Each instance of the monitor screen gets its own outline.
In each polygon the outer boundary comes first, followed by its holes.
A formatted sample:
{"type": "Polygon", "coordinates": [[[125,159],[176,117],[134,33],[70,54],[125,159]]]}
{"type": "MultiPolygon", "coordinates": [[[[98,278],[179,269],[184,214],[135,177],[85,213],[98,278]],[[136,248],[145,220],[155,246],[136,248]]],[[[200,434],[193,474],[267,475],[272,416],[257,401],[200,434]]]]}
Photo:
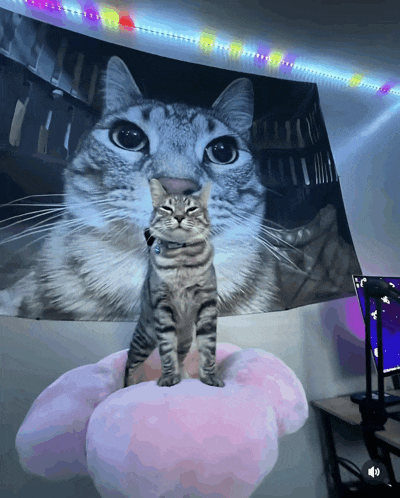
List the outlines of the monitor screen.
{"type": "MultiPolygon", "coordinates": [[[[384,376],[394,375],[400,373],[400,304],[386,297],[382,297],[382,335],[384,376]]],[[[376,367],[378,367],[377,319],[377,309],[375,300],[371,298],[370,313],[372,318],[371,322],[371,349],[376,367]]],[[[365,317],[366,313],[365,290],[364,285],[368,278],[364,276],[354,276],[353,278],[364,321],[370,317],[365,317]]],[[[395,290],[400,291],[400,277],[373,277],[379,278],[388,283],[395,290]]]]}

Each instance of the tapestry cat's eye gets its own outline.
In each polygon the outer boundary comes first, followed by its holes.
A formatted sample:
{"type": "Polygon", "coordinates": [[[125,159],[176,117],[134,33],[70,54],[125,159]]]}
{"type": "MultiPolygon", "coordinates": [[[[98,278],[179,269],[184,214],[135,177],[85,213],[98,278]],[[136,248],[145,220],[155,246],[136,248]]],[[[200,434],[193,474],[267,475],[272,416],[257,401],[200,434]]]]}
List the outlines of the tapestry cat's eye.
{"type": "Polygon", "coordinates": [[[226,136],[224,137],[219,137],[215,139],[207,146],[205,150],[205,154],[210,161],[216,164],[230,164],[236,161],[238,157],[238,153],[237,146],[235,139],[231,137],[226,136]]]}
{"type": "Polygon", "coordinates": [[[117,146],[123,149],[128,150],[137,151],[135,152],[143,151],[148,145],[148,138],[144,132],[138,126],[133,123],[129,122],[125,122],[119,124],[110,131],[110,138],[113,143],[117,146]]]}

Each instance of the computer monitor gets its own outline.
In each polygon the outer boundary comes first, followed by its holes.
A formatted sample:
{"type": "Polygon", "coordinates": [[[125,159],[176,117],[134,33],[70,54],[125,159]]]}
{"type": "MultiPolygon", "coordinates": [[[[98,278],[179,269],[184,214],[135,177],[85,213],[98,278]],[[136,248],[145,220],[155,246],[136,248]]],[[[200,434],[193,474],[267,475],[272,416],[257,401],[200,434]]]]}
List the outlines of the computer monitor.
{"type": "MultiPolygon", "coordinates": [[[[386,296],[382,298],[382,333],[383,357],[383,373],[385,377],[400,374],[400,304],[386,296]]],[[[376,369],[378,368],[378,351],[377,328],[377,312],[375,300],[371,298],[370,311],[372,319],[370,329],[370,345],[373,356],[376,369]]],[[[368,277],[364,276],[353,276],[353,280],[364,320],[364,322],[371,317],[366,317],[365,289],[364,285],[367,281],[368,277]]],[[[400,292],[400,277],[373,277],[381,279],[388,283],[394,290],[400,292]]]]}

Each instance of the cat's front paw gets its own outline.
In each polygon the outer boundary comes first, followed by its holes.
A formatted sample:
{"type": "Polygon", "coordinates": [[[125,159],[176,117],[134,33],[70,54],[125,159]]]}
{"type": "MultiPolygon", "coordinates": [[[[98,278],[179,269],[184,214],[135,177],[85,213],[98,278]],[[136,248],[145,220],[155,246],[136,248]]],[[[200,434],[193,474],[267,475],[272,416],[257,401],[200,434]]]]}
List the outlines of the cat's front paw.
{"type": "Polygon", "coordinates": [[[158,379],[157,384],[157,385],[161,387],[165,386],[169,387],[179,383],[181,380],[181,375],[180,373],[174,374],[176,373],[168,375],[163,375],[158,379]]]}
{"type": "Polygon", "coordinates": [[[216,387],[224,387],[225,385],[225,383],[220,379],[214,375],[209,375],[205,376],[201,376],[200,378],[201,382],[202,382],[208,385],[216,387]]]}

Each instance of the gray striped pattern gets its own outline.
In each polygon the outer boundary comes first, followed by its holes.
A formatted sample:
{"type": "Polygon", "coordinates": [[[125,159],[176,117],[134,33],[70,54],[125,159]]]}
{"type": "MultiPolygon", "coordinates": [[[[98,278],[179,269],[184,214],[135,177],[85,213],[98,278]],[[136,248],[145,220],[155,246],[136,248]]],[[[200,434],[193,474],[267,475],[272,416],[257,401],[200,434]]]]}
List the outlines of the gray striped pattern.
{"type": "Polygon", "coordinates": [[[153,218],[150,227],[150,233],[156,239],[149,252],[148,272],[142,289],[140,317],[130,345],[125,374],[125,387],[133,384],[132,375],[138,366],[158,347],[162,366],[162,375],[157,382],[159,386],[171,386],[179,383],[182,377],[183,363],[190,349],[194,335],[196,337],[200,360],[199,367],[199,377],[203,383],[217,387],[223,387],[224,383],[216,377],[216,366],[215,361],[217,325],[217,284],[215,270],[213,264],[213,248],[209,240],[210,226],[206,205],[211,185],[207,185],[198,196],[167,195],[158,180],[152,180],[150,184],[154,206],[153,218]]]}

